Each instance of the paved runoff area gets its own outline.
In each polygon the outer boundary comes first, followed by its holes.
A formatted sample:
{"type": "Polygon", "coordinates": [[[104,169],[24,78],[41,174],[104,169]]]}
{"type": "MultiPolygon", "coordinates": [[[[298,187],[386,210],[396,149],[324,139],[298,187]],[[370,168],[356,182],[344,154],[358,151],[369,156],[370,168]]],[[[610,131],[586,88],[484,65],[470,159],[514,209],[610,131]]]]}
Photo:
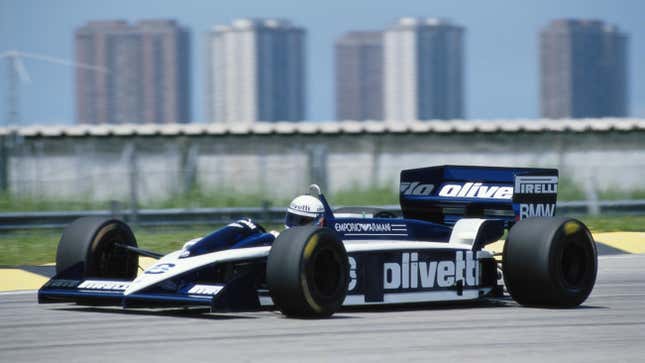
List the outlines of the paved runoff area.
{"type": "MultiPolygon", "coordinates": [[[[472,361],[586,361],[641,361],[645,355],[645,253],[645,233],[602,233],[595,235],[600,253],[598,279],[593,293],[583,306],[573,309],[546,309],[521,307],[509,298],[468,304],[342,310],[330,319],[318,320],[288,319],[273,311],[246,313],[213,314],[203,309],[128,310],[112,307],[95,308],[66,304],[37,305],[35,292],[54,271],[54,265],[4,268],[0,272],[0,323],[0,362],[68,361],[73,362],[102,361],[106,362],[123,361],[327,361],[343,359],[351,361],[457,360],[472,361]]],[[[494,244],[489,249],[501,251],[502,244],[494,244]]],[[[142,265],[148,264],[153,260],[143,259],[142,265]]]]}
{"type": "Polygon", "coordinates": [[[209,361],[394,361],[421,360],[447,361],[534,362],[563,361],[572,362],[641,361],[645,355],[645,268],[645,255],[624,254],[600,256],[598,280],[592,294],[583,306],[573,309],[546,309],[521,307],[508,298],[474,304],[417,306],[408,308],[342,310],[330,319],[318,320],[286,319],[276,312],[213,314],[201,310],[123,310],[119,308],[98,308],[78,306],[71,304],[37,305],[35,291],[0,293],[0,362],[66,361],[70,362],[209,361]]]}

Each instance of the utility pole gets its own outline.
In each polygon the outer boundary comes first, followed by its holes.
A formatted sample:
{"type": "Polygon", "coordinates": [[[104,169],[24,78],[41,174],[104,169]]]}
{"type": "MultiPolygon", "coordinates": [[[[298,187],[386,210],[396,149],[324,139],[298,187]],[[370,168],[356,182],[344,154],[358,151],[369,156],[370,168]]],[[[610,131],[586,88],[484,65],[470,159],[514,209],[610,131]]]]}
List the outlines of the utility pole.
{"type": "Polygon", "coordinates": [[[8,147],[7,143],[8,135],[0,135],[0,194],[8,193],[9,189],[9,169],[8,164],[9,160],[7,152],[8,151],[8,147]]]}
{"type": "Polygon", "coordinates": [[[6,59],[7,69],[8,87],[7,102],[7,111],[6,126],[17,125],[21,122],[20,113],[20,97],[19,82],[22,81],[28,83],[32,81],[23,62],[23,59],[28,59],[42,61],[53,64],[57,64],[71,67],[91,70],[99,72],[107,72],[107,68],[67,60],[33,53],[22,52],[14,50],[10,50],[0,54],[0,59],[6,59]]]}
{"type": "Polygon", "coordinates": [[[0,193],[9,193],[9,178],[10,172],[9,163],[12,154],[17,145],[21,143],[21,139],[17,127],[21,124],[20,107],[20,81],[27,83],[32,82],[22,59],[29,59],[78,68],[87,69],[99,72],[107,72],[107,68],[81,63],[75,62],[48,56],[11,50],[0,54],[0,60],[5,59],[7,68],[7,114],[4,124],[8,127],[14,126],[16,129],[9,130],[9,133],[5,135],[0,135],[0,193]]]}
{"type": "Polygon", "coordinates": [[[126,144],[123,153],[125,161],[127,164],[126,168],[128,175],[130,217],[129,222],[136,225],[138,221],[139,198],[138,193],[138,184],[139,179],[138,174],[138,167],[137,148],[135,139],[126,144]]]}
{"type": "Polygon", "coordinates": [[[18,112],[19,99],[18,86],[19,88],[18,81],[19,74],[16,70],[15,58],[9,56],[6,63],[7,67],[6,69],[7,73],[8,80],[7,85],[8,85],[7,96],[7,112],[6,125],[15,125],[19,121],[18,112]]]}

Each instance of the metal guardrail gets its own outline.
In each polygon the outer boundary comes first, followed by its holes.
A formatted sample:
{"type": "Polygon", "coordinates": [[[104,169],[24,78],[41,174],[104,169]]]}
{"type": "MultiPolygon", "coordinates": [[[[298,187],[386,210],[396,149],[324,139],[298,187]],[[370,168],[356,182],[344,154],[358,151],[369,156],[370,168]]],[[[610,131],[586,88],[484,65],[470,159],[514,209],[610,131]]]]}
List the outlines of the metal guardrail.
{"type": "Polygon", "coordinates": [[[618,214],[622,215],[637,214],[645,214],[645,200],[641,199],[639,200],[623,200],[591,201],[575,201],[561,202],[557,204],[557,213],[564,215],[596,214],[601,215],[606,213],[609,214],[618,214]],[[595,209],[598,213],[593,213],[595,209]]]}
{"type": "Polygon", "coordinates": [[[285,210],[282,208],[242,207],[244,208],[198,208],[184,209],[180,208],[166,209],[140,209],[134,213],[130,210],[112,211],[108,210],[74,211],[28,212],[0,213],[0,230],[56,228],[61,228],[78,218],[86,216],[109,217],[119,218],[129,222],[144,226],[184,225],[199,224],[220,224],[246,217],[257,220],[262,223],[273,224],[283,223],[285,210]]]}
{"type": "MultiPolygon", "coordinates": [[[[78,218],[88,216],[116,217],[143,226],[156,226],[209,224],[218,225],[245,217],[251,218],[265,224],[283,224],[285,208],[269,207],[243,207],[238,208],[146,209],[140,209],[134,213],[130,210],[112,211],[108,210],[78,211],[22,212],[0,213],[0,230],[34,229],[51,228],[61,228],[78,218]]],[[[622,215],[635,214],[645,214],[645,200],[620,200],[616,201],[580,201],[560,202],[557,206],[557,213],[561,215],[582,215],[597,211],[601,214],[618,214],[622,215]]],[[[377,206],[375,207],[396,213],[400,211],[400,207],[396,205],[377,206]]]]}

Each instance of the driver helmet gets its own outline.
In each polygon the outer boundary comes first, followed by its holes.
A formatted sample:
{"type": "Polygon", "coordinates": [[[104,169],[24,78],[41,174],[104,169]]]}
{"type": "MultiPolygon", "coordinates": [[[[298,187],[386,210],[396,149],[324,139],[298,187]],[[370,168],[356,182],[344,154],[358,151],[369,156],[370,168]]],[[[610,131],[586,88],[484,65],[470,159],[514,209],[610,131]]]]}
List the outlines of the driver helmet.
{"type": "Polygon", "coordinates": [[[322,202],[318,199],[309,195],[301,195],[292,200],[287,210],[285,221],[285,227],[287,228],[309,224],[324,213],[324,208],[322,202]]]}

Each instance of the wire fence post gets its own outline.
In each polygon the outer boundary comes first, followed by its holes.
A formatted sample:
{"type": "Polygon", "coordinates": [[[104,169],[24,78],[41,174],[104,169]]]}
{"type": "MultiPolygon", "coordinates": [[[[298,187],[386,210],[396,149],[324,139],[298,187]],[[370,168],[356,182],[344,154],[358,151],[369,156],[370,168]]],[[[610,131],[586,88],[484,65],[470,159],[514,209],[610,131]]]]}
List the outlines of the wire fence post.
{"type": "Polygon", "coordinates": [[[7,87],[8,85],[7,94],[7,125],[17,125],[20,120],[19,111],[20,102],[19,93],[19,74],[17,68],[19,66],[17,63],[18,61],[15,55],[7,57],[7,66],[8,78],[7,87]]]}
{"type": "Polygon", "coordinates": [[[328,182],[327,177],[327,149],[326,145],[322,144],[316,144],[308,147],[309,175],[310,179],[310,183],[314,183],[319,185],[322,189],[326,191],[328,182]]]}
{"type": "Polygon", "coordinates": [[[0,194],[8,194],[10,190],[9,189],[9,153],[8,136],[0,136],[0,194]]]}
{"type": "Polygon", "coordinates": [[[190,139],[185,138],[180,141],[180,154],[179,158],[180,162],[179,169],[181,173],[181,187],[180,191],[185,194],[192,192],[197,186],[197,181],[199,149],[199,145],[196,143],[191,143],[190,139]]]}
{"type": "Polygon", "coordinates": [[[126,145],[124,153],[125,153],[125,159],[127,163],[128,175],[129,196],[130,198],[129,202],[130,210],[130,222],[134,224],[138,223],[138,207],[139,203],[138,198],[138,178],[137,151],[136,145],[133,140],[126,145]]]}
{"type": "Polygon", "coordinates": [[[585,194],[586,199],[588,203],[588,208],[587,212],[591,215],[599,215],[600,213],[599,199],[598,197],[596,181],[593,171],[589,171],[587,177],[584,182],[585,194]]]}

